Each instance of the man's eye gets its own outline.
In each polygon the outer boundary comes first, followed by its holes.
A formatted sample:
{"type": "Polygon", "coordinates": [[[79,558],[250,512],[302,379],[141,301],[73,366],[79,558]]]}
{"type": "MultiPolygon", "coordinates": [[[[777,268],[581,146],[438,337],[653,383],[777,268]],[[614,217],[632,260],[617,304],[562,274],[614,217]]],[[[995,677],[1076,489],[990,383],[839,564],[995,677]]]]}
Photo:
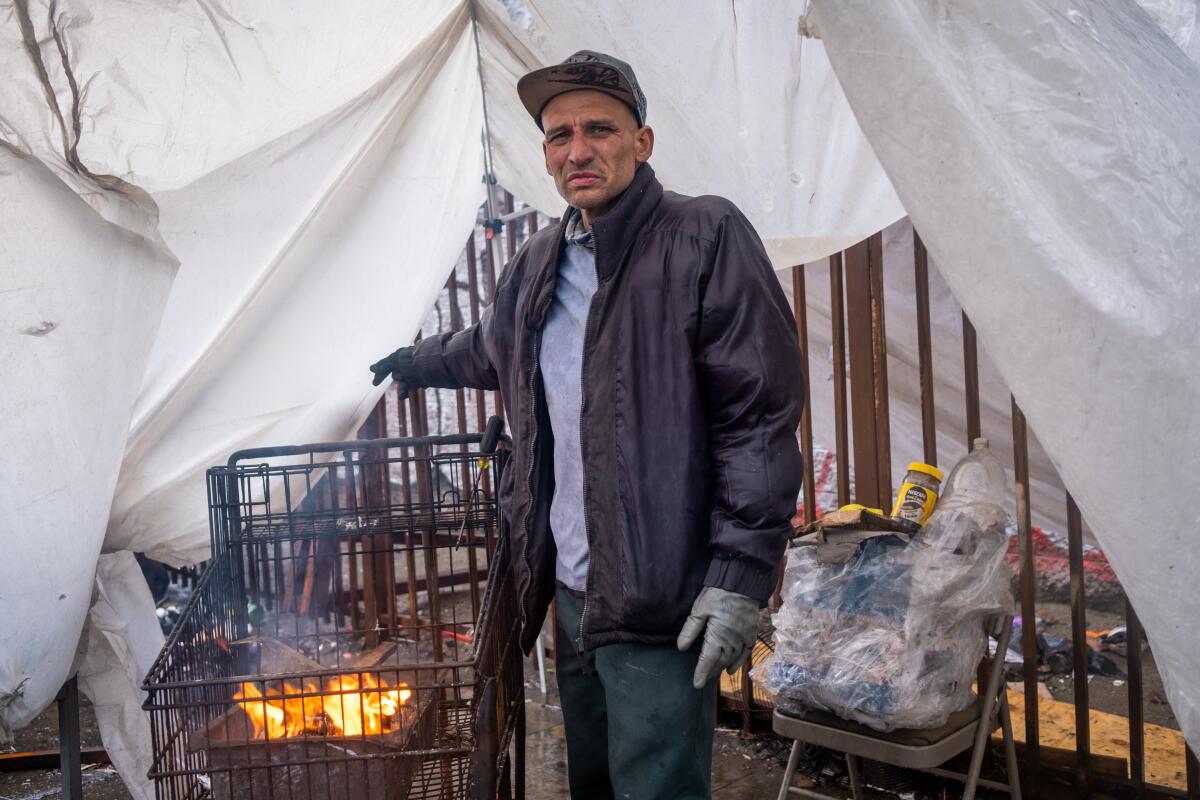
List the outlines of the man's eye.
{"type": "Polygon", "coordinates": [[[565,133],[557,133],[550,136],[547,141],[551,144],[561,144],[565,142],[567,138],[565,133]]]}
{"type": "Polygon", "coordinates": [[[614,130],[608,126],[593,126],[591,130],[593,134],[600,135],[611,133],[614,130]]]}

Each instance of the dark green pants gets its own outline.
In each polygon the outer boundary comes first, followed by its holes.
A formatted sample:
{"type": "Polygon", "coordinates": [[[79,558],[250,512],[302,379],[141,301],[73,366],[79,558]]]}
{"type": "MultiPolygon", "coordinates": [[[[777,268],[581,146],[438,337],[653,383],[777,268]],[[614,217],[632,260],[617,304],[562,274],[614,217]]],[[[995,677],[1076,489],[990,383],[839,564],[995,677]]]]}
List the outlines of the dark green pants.
{"type": "Polygon", "coordinates": [[[692,680],[699,649],[680,654],[673,646],[619,644],[602,647],[581,657],[576,648],[583,601],[560,587],[556,595],[558,635],[556,670],[566,732],[569,780],[572,800],[625,800],[709,800],[717,680],[712,681],[701,691],[693,689],[692,680]]]}

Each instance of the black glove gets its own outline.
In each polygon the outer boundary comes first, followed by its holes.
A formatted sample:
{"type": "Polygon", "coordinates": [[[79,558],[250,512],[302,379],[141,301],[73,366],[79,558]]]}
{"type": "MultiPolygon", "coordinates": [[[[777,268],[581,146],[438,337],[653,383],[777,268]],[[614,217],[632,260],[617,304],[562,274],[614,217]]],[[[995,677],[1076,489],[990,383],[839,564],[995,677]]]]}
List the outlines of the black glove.
{"type": "Polygon", "coordinates": [[[414,347],[404,347],[395,351],[384,358],[372,364],[369,368],[374,374],[372,382],[373,386],[377,386],[381,383],[390,375],[398,384],[399,395],[401,399],[405,397],[410,386],[419,385],[416,378],[413,355],[414,347]]]}

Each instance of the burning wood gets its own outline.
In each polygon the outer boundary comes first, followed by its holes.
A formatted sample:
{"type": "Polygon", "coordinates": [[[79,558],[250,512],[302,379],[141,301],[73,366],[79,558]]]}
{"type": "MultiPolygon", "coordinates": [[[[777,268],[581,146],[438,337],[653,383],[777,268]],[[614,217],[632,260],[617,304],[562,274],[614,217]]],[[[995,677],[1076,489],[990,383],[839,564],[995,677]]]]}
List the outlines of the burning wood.
{"type": "Polygon", "coordinates": [[[237,648],[254,652],[245,660],[256,665],[258,674],[275,676],[239,683],[227,711],[191,737],[190,749],[207,753],[213,797],[219,800],[255,800],[281,796],[297,800],[377,798],[403,799],[420,767],[420,758],[406,755],[404,751],[428,749],[436,737],[438,690],[416,690],[395,671],[380,663],[380,647],[359,657],[349,671],[338,675],[314,676],[303,673],[325,671],[320,664],[275,640],[263,636],[235,642],[237,648]]]}
{"type": "Polygon", "coordinates": [[[243,682],[234,699],[251,720],[254,730],[253,739],[276,739],[310,735],[333,735],[342,736],[375,735],[396,731],[401,725],[400,709],[414,694],[403,681],[394,689],[379,681],[371,673],[363,673],[360,680],[357,674],[334,675],[324,680],[309,679],[298,685],[293,681],[282,681],[283,691],[269,686],[265,697],[255,682],[243,682]]]}

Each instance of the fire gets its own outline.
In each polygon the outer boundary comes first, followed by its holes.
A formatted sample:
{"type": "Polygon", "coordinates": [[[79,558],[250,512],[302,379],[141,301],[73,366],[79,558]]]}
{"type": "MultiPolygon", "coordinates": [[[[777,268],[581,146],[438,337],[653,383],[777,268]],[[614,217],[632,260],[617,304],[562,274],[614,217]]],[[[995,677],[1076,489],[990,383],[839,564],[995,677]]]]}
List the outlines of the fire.
{"type": "Polygon", "coordinates": [[[252,721],[255,739],[274,739],[316,735],[376,735],[388,732],[399,726],[399,711],[411,698],[412,692],[403,681],[395,687],[379,683],[373,675],[366,673],[343,675],[326,678],[323,683],[316,679],[306,679],[301,686],[291,681],[282,681],[282,691],[269,684],[265,696],[256,683],[244,681],[233,698],[252,721]]]}

